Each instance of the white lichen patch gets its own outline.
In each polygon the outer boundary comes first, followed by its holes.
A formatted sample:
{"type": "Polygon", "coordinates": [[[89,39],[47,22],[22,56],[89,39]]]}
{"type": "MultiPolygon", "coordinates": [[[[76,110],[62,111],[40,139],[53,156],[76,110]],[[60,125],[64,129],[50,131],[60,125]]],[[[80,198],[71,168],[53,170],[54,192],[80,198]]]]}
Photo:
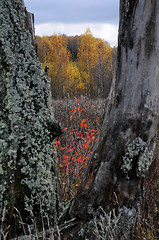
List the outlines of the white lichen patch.
{"type": "Polygon", "coordinates": [[[136,137],[132,142],[127,145],[125,150],[125,154],[123,157],[123,162],[121,168],[123,172],[127,174],[131,172],[133,168],[134,164],[136,166],[135,169],[137,177],[144,177],[152,162],[153,156],[153,150],[150,151],[146,142],[144,142],[140,137],[136,137]]]}
{"type": "Polygon", "coordinates": [[[152,162],[153,158],[153,149],[152,151],[148,151],[148,148],[146,147],[143,153],[140,154],[139,157],[138,161],[137,174],[138,177],[144,177],[146,172],[147,172],[152,162]]]}

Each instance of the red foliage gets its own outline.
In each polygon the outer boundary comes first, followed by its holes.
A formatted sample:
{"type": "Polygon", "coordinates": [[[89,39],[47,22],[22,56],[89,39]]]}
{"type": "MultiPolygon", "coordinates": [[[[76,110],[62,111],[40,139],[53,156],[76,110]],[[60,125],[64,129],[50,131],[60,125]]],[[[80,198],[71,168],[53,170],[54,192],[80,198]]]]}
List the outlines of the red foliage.
{"type": "Polygon", "coordinates": [[[67,124],[68,128],[63,128],[63,132],[62,136],[55,141],[57,150],[58,158],[58,185],[60,196],[60,201],[66,201],[72,198],[76,192],[84,176],[93,148],[94,143],[96,142],[99,131],[99,124],[96,120],[97,116],[95,114],[94,119],[89,119],[90,114],[91,110],[93,115],[94,109],[89,105],[87,112],[82,105],[80,108],[80,101],[78,98],[77,102],[77,106],[75,105],[67,111],[67,118],[64,119],[67,124]],[[70,122],[68,125],[68,118],[70,122]]]}

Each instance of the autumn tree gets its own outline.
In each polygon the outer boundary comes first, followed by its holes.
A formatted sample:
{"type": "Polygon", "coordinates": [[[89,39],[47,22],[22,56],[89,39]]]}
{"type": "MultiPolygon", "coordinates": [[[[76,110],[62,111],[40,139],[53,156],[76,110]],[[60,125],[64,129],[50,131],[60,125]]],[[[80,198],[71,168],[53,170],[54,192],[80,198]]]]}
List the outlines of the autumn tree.
{"type": "Polygon", "coordinates": [[[79,70],[76,63],[70,62],[67,66],[66,72],[65,75],[65,81],[64,85],[66,94],[68,94],[65,96],[71,97],[75,96],[77,97],[81,95],[85,95],[87,91],[87,83],[85,78],[79,70]]]}
{"type": "Polygon", "coordinates": [[[50,72],[49,76],[51,77],[52,87],[52,91],[53,97],[65,97],[66,93],[65,92],[65,76],[67,68],[70,58],[70,53],[67,48],[67,44],[65,40],[61,35],[58,35],[54,34],[56,35],[51,36],[49,41],[49,45],[50,51],[48,54],[48,58],[50,69],[49,73],[50,72]]]}
{"type": "Polygon", "coordinates": [[[97,61],[97,54],[96,43],[95,39],[92,34],[90,30],[91,29],[87,29],[85,33],[86,34],[81,35],[81,42],[77,57],[77,58],[79,69],[87,74],[87,79],[88,95],[90,98],[93,94],[94,96],[95,88],[94,75],[93,73],[94,67],[97,61]]]}
{"type": "Polygon", "coordinates": [[[97,59],[94,69],[94,78],[96,85],[96,96],[101,97],[107,97],[109,92],[112,78],[112,49],[104,40],[100,39],[96,39],[96,43],[97,59]]]}
{"type": "Polygon", "coordinates": [[[47,65],[48,61],[48,54],[50,51],[49,41],[49,37],[47,36],[43,36],[42,38],[38,36],[36,36],[36,42],[38,47],[37,48],[37,52],[39,59],[39,60],[42,64],[43,62],[45,66],[47,65]]]}
{"type": "Polygon", "coordinates": [[[156,144],[156,137],[159,120],[159,84],[158,77],[159,73],[158,62],[159,54],[158,50],[159,40],[159,32],[157,27],[159,20],[159,1],[142,0],[126,1],[120,1],[120,18],[116,72],[112,83],[105,114],[104,122],[89,163],[85,178],[77,195],[72,201],[64,216],[64,220],[71,220],[71,227],[65,228],[63,239],[120,239],[135,239],[134,232],[139,226],[142,220],[144,203],[146,191],[143,186],[145,178],[154,159],[155,152],[158,146],[156,144]]]}

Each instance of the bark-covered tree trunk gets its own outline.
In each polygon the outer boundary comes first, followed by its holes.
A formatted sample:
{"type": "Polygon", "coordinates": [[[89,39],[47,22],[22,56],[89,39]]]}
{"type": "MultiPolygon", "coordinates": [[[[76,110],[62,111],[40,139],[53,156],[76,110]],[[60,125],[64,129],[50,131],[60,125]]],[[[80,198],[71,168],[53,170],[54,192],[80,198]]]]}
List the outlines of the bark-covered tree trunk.
{"type": "Polygon", "coordinates": [[[66,220],[73,219],[72,222],[73,227],[65,231],[62,239],[103,239],[99,237],[100,235],[106,237],[104,239],[133,239],[133,232],[135,228],[140,222],[142,214],[142,207],[144,191],[143,186],[143,182],[146,174],[153,160],[155,148],[155,140],[159,117],[159,30],[158,26],[159,22],[159,4],[158,0],[122,0],[120,3],[120,18],[118,48],[117,64],[116,73],[114,78],[112,84],[102,128],[89,163],[85,178],[81,187],[76,197],[72,200],[64,218],[66,220]],[[105,222],[105,233],[102,233],[103,222],[105,222]],[[99,215],[104,216],[99,219],[99,215]],[[92,219],[96,219],[95,223],[92,219]]]}
{"type": "Polygon", "coordinates": [[[61,131],[59,126],[51,112],[50,91],[50,83],[47,75],[43,72],[34,48],[35,42],[33,20],[33,15],[27,12],[24,5],[23,0],[1,0],[0,3],[0,221],[3,220],[0,224],[2,231],[10,225],[7,231],[11,231],[14,236],[21,231],[19,221],[20,213],[24,223],[31,223],[34,219],[37,225],[41,225],[42,219],[45,223],[45,218],[48,214],[54,223],[57,219],[56,204],[56,153],[53,140],[61,131]]]}

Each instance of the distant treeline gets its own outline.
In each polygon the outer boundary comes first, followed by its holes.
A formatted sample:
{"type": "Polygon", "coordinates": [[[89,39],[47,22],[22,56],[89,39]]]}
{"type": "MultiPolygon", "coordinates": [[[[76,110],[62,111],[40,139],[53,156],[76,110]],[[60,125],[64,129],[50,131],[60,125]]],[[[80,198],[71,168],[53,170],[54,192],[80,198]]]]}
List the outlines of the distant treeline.
{"type": "Polygon", "coordinates": [[[37,53],[43,69],[44,69],[46,65],[50,67],[49,72],[49,76],[51,79],[51,86],[52,94],[53,98],[78,97],[82,95],[91,98],[100,97],[102,98],[107,96],[108,94],[113,74],[116,55],[116,47],[112,48],[107,42],[99,38],[94,37],[88,28],[83,35],[77,36],[56,35],[40,37],[36,35],[36,41],[38,46],[37,53]]]}

